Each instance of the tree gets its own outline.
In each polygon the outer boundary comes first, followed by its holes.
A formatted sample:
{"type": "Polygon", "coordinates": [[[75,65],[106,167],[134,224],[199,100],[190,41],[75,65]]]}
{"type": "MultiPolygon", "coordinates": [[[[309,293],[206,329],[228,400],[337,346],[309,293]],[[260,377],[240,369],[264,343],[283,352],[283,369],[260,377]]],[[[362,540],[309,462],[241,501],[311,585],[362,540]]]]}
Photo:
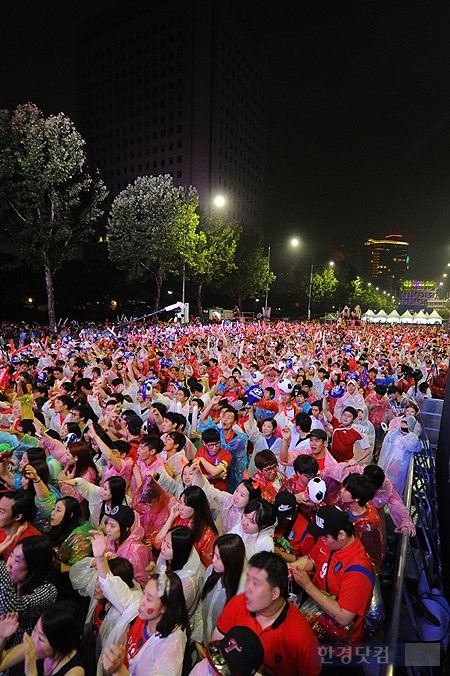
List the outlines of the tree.
{"type": "Polygon", "coordinates": [[[188,272],[189,278],[197,282],[198,286],[197,300],[198,310],[198,316],[202,318],[202,290],[205,283],[215,290],[219,287],[224,277],[236,269],[234,258],[238,240],[237,224],[227,223],[222,219],[208,216],[204,210],[199,211],[199,234],[195,254],[188,272]]]}
{"type": "MultiPolygon", "coordinates": [[[[323,270],[317,270],[313,273],[311,283],[311,308],[315,311],[311,314],[319,314],[325,311],[329,311],[334,302],[337,289],[340,281],[336,278],[334,270],[326,266],[323,270]]],[[[301,285],[303,291],[309,299],[310,276],[303,278],[301,285]]]]}
{"type": "Polygon", "coordinates": [[[266,292],[277,277],[270,271],[267,256],[265,255],[261,237],[256,230],[243,224],[239,229],[239,239],[236,251],[235,260],[236,270],[226,278],[226,290],[237,302],[240,311],[242,311],[242,302],[247,298],[266,292]]]}
{"type": "Polygon", "coordinates": [[[390,296],[383,294],[377,294],[373,287],[365,287],[363,281],[360,277],[358,277],[350,282],[350,291],[348,297],[348,302],[352,308],[358,304],[361,306],[361,310],[364,312],[370,309],[377,311],[382,308],[389,313],[396,307],[396,303],[390,296]]]}
{"type": "Polygon", "coordinates": [[[199,218],[196,212],[198,205],[198,194],[192,186],[186,196],[183,187],[174,187],[171,175],[138,177],[134,183],[127,186],[115,199],[112,205],[107,227],[109,257],[127,272],[129,279],[144,279],[146,270],[154,277],[156,284],[155,311],[159,308],[162,284],[169,274],[182,272],[184,266],[193,266],[198,237],[197,227],[199,218]]]}
{"type": "Polygon", "coordinates": [[[17,106],[15,111],[0,110],[0,214],[4,234],[11,239],[18,250],[20,258],[30,266],[44,269],[47,293],[49,325],[54,330],[56,323],[53,277],[64,261],[72,259],[82,243],[86,241],[93,232],[93,224],[103,213],[100,206],[108,193],[97,172],[89,168],[84,148],[85,143],[70,119],[62,113],[46,118],[33,103],[17,106]]]}

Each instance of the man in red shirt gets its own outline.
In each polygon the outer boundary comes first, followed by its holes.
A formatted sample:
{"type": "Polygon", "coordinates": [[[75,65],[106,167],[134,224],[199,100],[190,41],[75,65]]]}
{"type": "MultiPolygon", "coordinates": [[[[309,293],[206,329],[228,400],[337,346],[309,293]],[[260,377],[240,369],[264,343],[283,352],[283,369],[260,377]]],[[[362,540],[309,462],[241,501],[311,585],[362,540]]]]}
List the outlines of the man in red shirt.
{"type": "Polygon", "coordinates": [[[320,672],[321,665],[313,665],[313,654],[317,655],[318,648],[315,637],[306,620],[294,605],[287,601],[288,579],[288,570],[286,562],[277,554],[263,550],[251,557],[245,585],[245,593],[233,597],[226,605],[217,622],[217,626],[212,636],[213,641],[222,639],[233,626],[247,626],[259,636],[264,649],[264,665],[275,676],[314,676],[320,672]]]}
{"type": "Polygon", "coordinates": [[[203,474],[207,477],[209,482],[216,488],[226,492],[228,489],[228,475],[232,461],[232,457],[231,453],[221,446],[220,433],[216,428],[206,428],[202,434],[202,439],[203,445],[197,450],[196,457],[200,463],[200,468],[203,474]]]}
{"type": "Polygon", "coordinates": [[[375,494],[375,489],[373,483],[366,476],[356,473],[350,473],[343,481],[343,486],[341,490],[337,504],[340,508],[348,514],[349,518],[355,529],[355,534],[362,542],[367,552],[379,572],[381,566],[382,557],[381,520],[376,509],[369,501],[373,499],[375,494]]]}
{"type": "Polygon", "coordinates": [[[335,458],[337,462],[347,462],[353,459],[357,465],[372,451],[366,438],[357,430],[353,427],[353,423],[357,416],[357,410],[349,406],[343,410],[340,421],[329,412],[327,399],[323,398],[323,408],[324,414],[333,427],[333,433],[331,443],[331,455],[335,458]]]}
{"type": "Polygon", "coordinates": [[[364,616],[369,608],[373,591],[374,581],[372,563],[360,540],[355,537],[355,532],[347,514],[334,505],[325,505],[317,511],[316,520],[310,523],[307,528],[310,534],[319,539],[310,553],[292,564],[294,579],[323,610],[328,615],[335,620],[341,628],[353,624],[353,630],[350,638],[350,642],[359,643],[365,641],[364,616]],[[308,573],[315,571],[312,581],[308,573]]]}
{"type": "Polygon", "coordinates": [[[3,493],[0,503],[0,544],[3,543],[3,547],[8,542],[7,548],[3,551],[1,555],[4,561],[7,561],[9,554],[19,541],[27,537],[34,535],[43,535],[28,521],[33,521],[35,513],[35,507],[33,499],[22,491],[10,491],[3,493]]]}

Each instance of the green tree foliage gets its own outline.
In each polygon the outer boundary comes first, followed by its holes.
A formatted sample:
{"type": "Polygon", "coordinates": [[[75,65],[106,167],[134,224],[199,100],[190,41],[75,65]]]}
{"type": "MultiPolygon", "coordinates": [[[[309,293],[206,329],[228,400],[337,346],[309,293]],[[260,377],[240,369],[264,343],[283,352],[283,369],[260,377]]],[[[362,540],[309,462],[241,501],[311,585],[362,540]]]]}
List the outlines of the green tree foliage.
{"type": "Polygon", "coordinates": [[[245,225],[239,227],[239,239],[235,256],[236,270],[226,278],[226,291],[237,303],[240,310],[242,310],[242,301],[267,291],[276,278],[269,268],[269,264],[264,249],[261,236],[251,227],[245,225]]]}
{"type": "Polygon", "coordinates": [[[363,313],[369,309],[376,311],[383,309],[388,313],[392,311],[396,306],[396,302],[389,296],[384,294],[377,294],[373,287],[368,287],[359,276],[350,282],[350,290],[348,296],[348,303],[350,307],[354,307],[359,304],[363,313]]]}
{"type": "Polygon", "coordinates": [[[112,205],[107,228],[109,257],[127,272],[129,279],[143,279],[146,275],[146,269],[154,277],[156,284],[155,311],[159,308],[162,283],[169,274],[182,272],[184,266],[194,266],[199,234],[197,230],[199,217],[196,211],[198,204],[198,195],[194,188],[190,188],[186,196],[183,187],[175,187],[171,175],[138,177],[134,183],[127,186],[115,199],[112,205]]]}
{"type": "Polygon", "coordinates": [[[103,213],[100,206],[107,195],[107,191],[97,172],[91,171],[87,163],[84,141],[69,118],[62,113],[46,118],[34,104],[19,105],[15,111],[0,110],[0,213],[3,232],[16,246],[22,260],[31,266],[44,270],[47,291],[49,326],[55,328],[55,307],[53,277],[64,261],[73,258],[81,243],[85,242],[92,233],[95,220],[103,213]]]}
{"type": "Polygon", "coordinates": [[[197,282],[198,286],[197,300],[198,310],[198,316],[202,318],[202,290],[205,283],[213,289],[220,287],[224,277],[236,269],[234,260],[238,239],[238,229],[236,224],[226,222],[220,218],[208,216],[204,210],[199,211],[199,234],[195,254],[189,268],[188,273],[189,278],[197,282]]]}
{"type": "MultiPolygon", "coordinates": [[[[332,306],[335,302],[335,298],[339,283],[337,278],[333,269],[327,267],[321,270],[317,268],[313,273],[311,283],[311,315],[314,316],[330,310],[332,306]]],[[[306,301],[308,303],[310,283],[310,276],[305,276],[302,281],[301,286],[304,295],[306,295],[306,301]]]]}

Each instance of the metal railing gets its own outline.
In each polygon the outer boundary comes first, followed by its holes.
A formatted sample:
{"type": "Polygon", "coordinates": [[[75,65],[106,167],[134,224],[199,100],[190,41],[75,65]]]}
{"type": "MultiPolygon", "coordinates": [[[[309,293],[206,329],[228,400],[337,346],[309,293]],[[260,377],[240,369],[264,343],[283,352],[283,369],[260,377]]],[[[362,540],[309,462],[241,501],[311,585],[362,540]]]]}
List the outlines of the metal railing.
{"type": "MultiPolygon", "coordinates": [[[[396,669],[396,653],[398,644],[406,641],[402,633],[401,621],[405,604],[410,626],[418,641],[425,641],[420,628],[416,621],[414,605],[405,580],[408,576],[418,582],[421,572],[425,574],[430,587],[443,589],[442,568],[440,550],[439,525],[435,494],[436,477],[434,449],[431,448],[425,430],[421,437],[422,450],[411,458],[404,496],[404,501],[416,526],[417,536],[410,539],[406,533],[400,535],[397,544],[393,600],[388,612],[387,629],[387,637],[389,645],[389,654],[394,658],[382,671],[383,676],[394,676],[396,669]]],[[[416,668],[410,667],[411,673],[416,673],[416,668]]],[[[416,608],[420,613],[420,599],[416,608]]]]}
{"type": "MultiPolygon", "coordinates": [[[[403,603],[405,574],[409,543],[409,535],[404,531],[399,537],[399,541],[397,547],[397,552],[394,581],[394,594],[391,608],[391,612],[388,617],[387,628],[387,637],[389,645],[389,655],[393,656],[393,661],[384,669],[384,676],[394,676],[397,650],[400,632],[400,623],[403,603]]],[[[411,509],[412,487],[414,472],[414,456],[411,456],[406,485],[404,501],[409,512],[411,509]]]]}

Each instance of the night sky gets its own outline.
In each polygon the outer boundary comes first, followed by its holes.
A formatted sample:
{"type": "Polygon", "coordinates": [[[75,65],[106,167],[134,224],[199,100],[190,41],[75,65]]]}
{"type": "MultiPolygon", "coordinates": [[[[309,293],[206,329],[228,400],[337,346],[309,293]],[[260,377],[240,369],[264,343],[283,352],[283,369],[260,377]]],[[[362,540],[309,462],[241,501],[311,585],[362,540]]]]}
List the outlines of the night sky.
{"type": "MultiPolygon", "coordinates": [[[[450,259],[450,7],[447,1],[437,3],[330,0],[326,2],[269,2],[258,0],[242,0],[242,11],[264,47],[267,61],[267,123],[264,222],[266,232],[272,231],[271,244],[280,244],[294,234],[301,237],[304,261],[341,251],[348,260],[357,262],[357,253],[367,236],[382,237],[391,232],[401,233],[412,242],[411,271],[413,278],[440,278],[450,259]]],[[[2,4],[3,31],[0,50],[0,108],[11,108],[31,100],[48,114],[63,111],[77,123],[75,68],[75,40],[77,23],[112,4],[104,0],[47,0],[16,2],[5,0],[2,4]]]]}

